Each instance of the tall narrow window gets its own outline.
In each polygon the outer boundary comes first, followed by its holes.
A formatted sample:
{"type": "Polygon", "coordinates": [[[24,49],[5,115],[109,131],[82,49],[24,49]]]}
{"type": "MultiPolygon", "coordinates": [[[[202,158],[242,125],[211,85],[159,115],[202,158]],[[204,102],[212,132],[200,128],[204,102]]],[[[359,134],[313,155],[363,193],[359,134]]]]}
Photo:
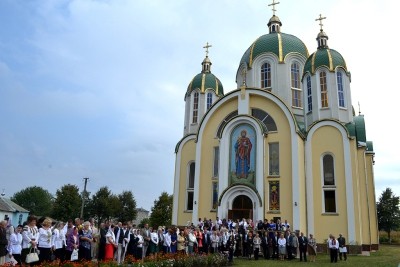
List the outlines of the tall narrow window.
{"type": "Polygon", "coordinates": [[[293,63],[291,66],[291,79],[292,99],[292,106],[295,107],[302,107],[302,93],[300,85],[300,71],[299,66],[297,63],[293,63]]]}
{"type": "Polygon", "coordinates": [[[261,70],[261,88],[271,88],[271,65],[268,63],[266,63],[262,65],[261,70]]]}
{"type": "Polygon", "coordinates": [[[193,104],[193,116],[192,123],[197,123],[198,117],[198,109],[199,93],[197,92],[194,93],[193,104]]]}
{"type": "Polygon", "coordinates": [[[188,172],[187,191],[187,197],[186,210],[190,211],[193,210],[194,192],[195,174],[195,163],[193,162],[191,163],[190,163],[188,172]]]}
{"type": "Polygon", "coordinates": [[[213,170],[213,177],[218,177],[219,169],[219,147],[214,147],[214,153],[213,170]]]}
{"type": "Polygon", "coordinates": [[[335,185],[334,170],[334,166],[333,159],[332,155],[325,155],[323,158],[323,167],[324,181],[324,185],[326,186],[335,185]]]}
{"type": "Polygon", "coordinates": [[[339,107],[345,107],[345,102],[343,86],[343,79],[342,74],[341,72],[337,72],[337,81],[338,93],[339,107]]]}
{"type": "Polygon", "coordinates": [[[207,94],[207,108],[206,106],[207,110],[211,107],[212,103],[212,94],[213,93],[209,92],[207,94]]]}
{"type": "Polygon", "coordinates": [[[269,146],[269,175],[279,175],[279,143],[270,143],[269,146]]]}
{"type": "Polygon", "coordinates": [[[312,110],[312,94],[311,81],[311,77],[309,76],[308,75],[306,80],[307,82],[307,100],[308,112],[311,112],[312,110]]]}
{"type": "Polygon", "coordinates": [[[332,155],[327,154],[323,156],[323,184],[324,204],[325,212],[331,212],[335,213],[336,211],[336,188],[335,183],[334,164],[334,160],[332,155]]]}
{"type": "Polygon", "coordinates": [[[327,79],[326,74],[325,72],[321,72],[320,75],[320,80],[321,98],[321,107],[324,108],[328,107],[328,100],[327,83],[327,79]]]}

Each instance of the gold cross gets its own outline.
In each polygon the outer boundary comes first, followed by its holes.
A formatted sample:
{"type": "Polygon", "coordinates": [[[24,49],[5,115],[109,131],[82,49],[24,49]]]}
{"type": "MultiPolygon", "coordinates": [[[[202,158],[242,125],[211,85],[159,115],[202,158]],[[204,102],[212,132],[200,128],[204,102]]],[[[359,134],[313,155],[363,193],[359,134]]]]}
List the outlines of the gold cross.
{"type": "Polygon", "coordinates": [[[205,46],[202,47],[206,49],[206,57],[208,57],[208,52],[209,54],[208,48],[213,46],[211,45],[207,42],[205,46]]]}
{"type": "Polygon", "coordinates": [[[275,2],[275,0],[272,0],[272,4],[267,5],[270,6],[272,6],[273,15],[275,16],[275,11],[278,11],[275,9],[275,5],[280,4],[280,2],[275,2]]]}
{"type": "Polygon", "coordinates": [[[326,19],[326,17],[322,17],[321,13],[319,16],[320,17],[314,20],[317,21],[319,20],[321,22],[319,24],[321,28],[321,32],[323,29],[322,30],[323,23],[322,25],[322,20],[326,19]]]}

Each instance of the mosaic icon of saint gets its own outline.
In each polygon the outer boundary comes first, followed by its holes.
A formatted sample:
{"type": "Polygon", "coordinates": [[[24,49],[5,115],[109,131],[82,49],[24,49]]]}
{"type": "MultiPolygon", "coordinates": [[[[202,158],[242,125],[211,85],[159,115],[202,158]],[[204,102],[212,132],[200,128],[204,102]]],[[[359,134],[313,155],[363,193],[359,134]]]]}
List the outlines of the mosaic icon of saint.
{"type": "Polygon", "coordinates": [[[246,136],[247,134],[246,130],[242,130],[236,142],[234,147],[235,149],[235,155],[236,173],[236,177],[241,178],[247,178],[248,175],[250,170],[250,155],[252,147],[252,144],[249,138],[246,136]]]}

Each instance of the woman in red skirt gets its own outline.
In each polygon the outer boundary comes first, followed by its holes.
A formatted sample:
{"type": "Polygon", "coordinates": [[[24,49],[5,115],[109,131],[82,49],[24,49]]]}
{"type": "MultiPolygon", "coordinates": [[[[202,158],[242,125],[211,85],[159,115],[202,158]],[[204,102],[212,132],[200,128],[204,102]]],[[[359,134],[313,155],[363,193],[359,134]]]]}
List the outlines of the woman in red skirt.
{"type": "Polygon", "coordinates": [[[107,234],[106,235],[105,256],[104,260],[107,261],[113,260],[114,258],[114,250],[117,245],[115,238],[114,229],[114,225],[111,225],[108,230],[107,234]]]}

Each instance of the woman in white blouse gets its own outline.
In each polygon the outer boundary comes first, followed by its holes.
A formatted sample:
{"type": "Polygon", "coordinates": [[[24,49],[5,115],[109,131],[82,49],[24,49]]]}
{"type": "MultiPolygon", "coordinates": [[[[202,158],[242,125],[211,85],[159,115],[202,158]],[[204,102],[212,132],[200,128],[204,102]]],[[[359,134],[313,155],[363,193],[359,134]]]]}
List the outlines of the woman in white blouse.
{"type": "MultiPolygon", "coordinates": [[[[22,236],[22,247],[21,258],[24,260],[29,252],[31,248],[37,248],[37,244],[39,235],[37,225],[36,227],[37,218],[33,215],[29,215],[27,221],[27,225],[23,227],[22,236]]],[[[34,266],[34,262],[29,265],[34,266]]]]}
{"type": "Polygon", "coordinates": [[[137,233],[136,239],[137,237],[137,246],[135,258],[138,259],[142,259],[144,239],[142,235],[141,230],[137,230],[136,235],[137,233]]]}
{"type": "Polygon", "coordinates": [[[64,227],[64,223],[60,221],[55,225],[55,226],[52,232],[52,248],[54,252],[55,258],[63,262],[65,258],[65,251],[64,249],[66,241],[65,234],[63,229],[64,227]]]}
{"type": "Polygon", "coordinates": [[[8,250],[10,258],[13,258],[19,263],[17,264],[21,266],[21,261],[22,241],[22,237],[21,233],[22,229],[22,225],[18,225],[18,226],[15,230],[15,232],[10,235],[8,250]]]}
{"type": "Polygon", "coordinates": [[[286,253],[286,239],[285,239],[283,234],[281,234],[279,240],[278,238],[278,242],[279,254],[280,260],[284,260],[286,253]]]}
{"type": "Polygon", "coordinates": [[[51,226],[52,222],[50,218],[48,218],[44,218],[46,219],[42,222],[42,226],[39,230],[38,247],[40,252],[39,255],[39,262],[41,263],[45,261],[50,261],[51,259],[52,236],[51,226]]]}

